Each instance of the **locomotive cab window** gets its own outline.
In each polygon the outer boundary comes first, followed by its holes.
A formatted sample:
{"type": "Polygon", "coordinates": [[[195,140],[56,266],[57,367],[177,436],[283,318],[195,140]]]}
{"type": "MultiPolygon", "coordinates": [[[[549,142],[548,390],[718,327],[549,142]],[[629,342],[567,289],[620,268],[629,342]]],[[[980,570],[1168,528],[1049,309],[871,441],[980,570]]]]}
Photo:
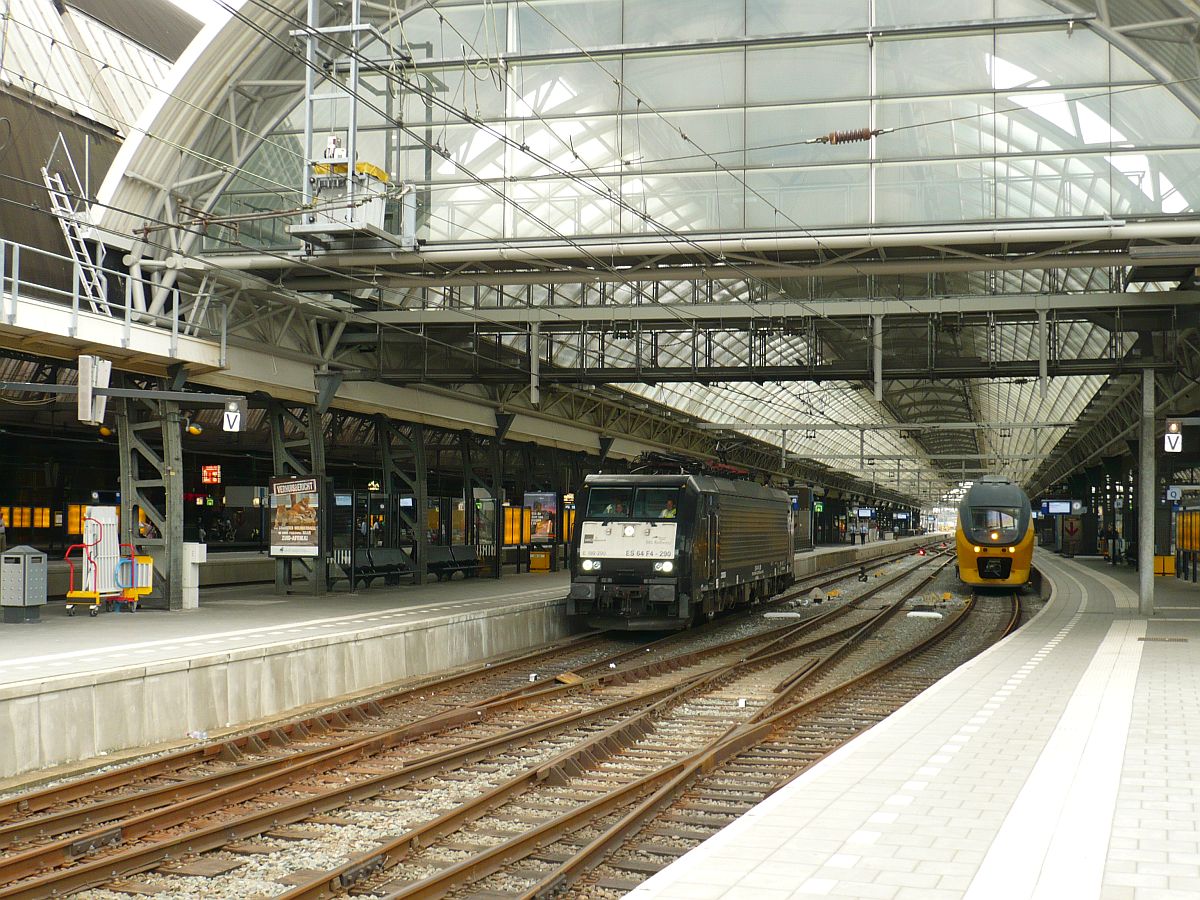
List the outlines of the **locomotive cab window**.
{"type": "Polygon", "coordinates": [[[677,517],[679,492],[676,488],[642,488],[637,490],[634,506],[634,517],[644,519],[673,519],[677,517]]]}
{"type": "Polygon", "coordinates": [[[589,495],[587,514],[588,518],[610,518],[616,516],[630,517],[632,508],[633,490],[629,488],[592,488],[589,495]]]}
{"type": "Polygon", "coordinates": [[[979,531],[1000,532],[1004,535],[1015,535],[1018,527],[1020,510],[1015,507],[1002,507],[998,508],[971,508],[971,527],[973,531],[979,531]]]}

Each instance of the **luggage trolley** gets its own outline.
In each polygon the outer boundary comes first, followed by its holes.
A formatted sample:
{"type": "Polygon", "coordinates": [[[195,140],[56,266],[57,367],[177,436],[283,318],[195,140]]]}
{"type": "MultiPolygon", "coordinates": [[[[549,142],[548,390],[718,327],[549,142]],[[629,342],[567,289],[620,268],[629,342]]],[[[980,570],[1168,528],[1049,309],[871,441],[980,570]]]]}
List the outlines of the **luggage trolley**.
{"type": "Polygon", "coordinates": [[[141,597],[150,593],[153,588],[153,557],[146,555],[139,555],[132,544],[123,544],[121,549],[128,550],[128,555],[122,556],[116,565],[115,580],[121,593],[111,601],[119,606],[124,604],[128,612],[134,612],[141,597]]]}
{"type": "Polygon", "coordinates": [[[71,601],[86,601],[90,617],[98,616],[102,603],[106,611],[123,605],[130,612],[135,611],[140,598],[151,592],[153,584],[153,557],[138,555],[134,545],[118,543],[118,523],[116,507],[88,507],[85,512],[83,542],[69,546],[63,556],[68,563],[70,580],[66,608],[67,616],[74,616],[77,603],[71,601]],[[71,555],[76,550],[80,550],[81,578],[77,588],[75,578],[76,570],[71,555]]]}

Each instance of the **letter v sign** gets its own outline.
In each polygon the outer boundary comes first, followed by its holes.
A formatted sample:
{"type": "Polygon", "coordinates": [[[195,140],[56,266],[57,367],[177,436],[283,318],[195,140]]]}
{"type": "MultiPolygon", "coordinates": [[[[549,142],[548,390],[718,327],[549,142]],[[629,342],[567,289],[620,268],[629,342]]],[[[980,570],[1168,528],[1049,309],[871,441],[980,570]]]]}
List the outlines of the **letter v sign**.
{"type": "Polygon", "coordinates": [[[1182,453],[1182,434],[1174,434],[1168,433],[1164,435],[1164,452],[1177,453],[1182,453]]]}

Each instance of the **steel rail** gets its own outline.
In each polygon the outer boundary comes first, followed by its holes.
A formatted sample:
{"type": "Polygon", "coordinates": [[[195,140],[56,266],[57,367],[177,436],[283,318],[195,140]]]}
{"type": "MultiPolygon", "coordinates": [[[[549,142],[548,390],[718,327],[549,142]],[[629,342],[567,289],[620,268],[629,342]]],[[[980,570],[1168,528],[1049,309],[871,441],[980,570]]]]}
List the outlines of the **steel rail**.
{"type": "MultiPolygon", "coordinates": [[[[284,743],[293,733],[333,728],[336,723],[329,721],[339,713],[354,716],[354,710],[365,715],[378,715],[374,706],[403,702],[411,697],[425,694],[432,689],[448,689],[457,687],[481,676],[492,675],[509,667],[523,666],[539,658],[568,650],[584,649],[590,643],[600,643],[604,638],[593,632],[562,639],[537,650],[488,664],[482,663],[445,678],[429,677],[393,693],[356,700],[346,705],[300,719],[282,721],[216,742],[172,752],[149,761],[140,761],[96,775],[73,780],[65,784],[13,796],[0,801],[0,823],[17,814],[34,812],[83,798],[94,793],[111,790],[223,756],[237,758],[247,747],[256,752],[268,744],[284,743]]],[[[0,824],[0,847],[4,842],[5,826],[0,824]]]]}
{"type": "MultiPolygon", "coordinates": [[[[606,672],[594,678],[547,685],[534,692],[511,695],[480,705],[440,714],[331,750],[327,748],[309,760],[269,760],[257,765],[267,771],[250,778],[126,820],[115,826],[104,827],[0,859],[0,883],[11,883],[109,847],[144,839],[155,832],[287,786],[291,783],[426,734],[481,720],[485,713],[516,706],[580,688],[625,683],[634,678],[662,673],[764,638],[775,638],[776,633],[799,634],[867,597],[863,596],[804,622],[669,658],[655,660],[633,669],[606,672]]],[[[187,852],[213,848],[211,841],[199,847],[193,834],[174,840],[156,843],[151,851],[130,850],[102,857],[84,865],[38,878],[34,884],[0,888],[0,898],[40,896],[39,891],[76,889],[95,885],[95,871],[103,870],[101,881],[144,868],[148,851],[152,865],[169,858],[177,845],[187,845],[187,852]]],[[[273,810],[277,814],[264,828],[277,827],[285,810],[291,822],[418,777],[411,766],[273,810]]],[[[604,715],[636,698],[601,708],[570,713],[434,756],[433,765],[447,766],[452,760],[493,751],[543,731],[567,727],[578,719],[604,715]]],[[[221,828],[241,836],[257,833],[244,819],[221,828]]],[[[723,671],[729,666],[719,666],[709,672],[723,671]]]]}
{"type": "MultiPolygon", "coordinates": [[[[532,900],[550,895],[576,880],[584,872],[600,864],[604,857],[671,801],[697,776],[763,742],[779,725],[811,708],[846,693],[923,652],[940,641],[964,622],[974,603],[974,598],[957,614],[917,644],[855,676],[801,702],[791,704],[741,726],[707,754],[697,754],[686,769],[681,771],[657,792],[649,797],[581,849],[570,859],[560,864],[532,887],[514,896],[514,900],[532,900]]],[[[787,783],[789,779],[774,787],[772,792],[787,783]]],[[[755,716],[764,715],[766,707],[755,716]]]]}
{"type": "MultiPolygon", "coordinates": [[[[554,646],[487,666],[480,665],[441,681],[426,681],[390,695],[356,703],[307,718],[274,726],[224,741],[181,752],[9,801],[7,807],[23,811],[22,806],[42,809],[151,778],[216,758],[235,760],[247,750],[260,752],[269,746],[286,747],[294,737],[365,722],[383,715],[382,705],[397,705],[415,697],[424,697],[432,690],[448,689],[567,650],[577,650],[604,640],[593,633],[555,642],[554,646]]],[[[265,770],[280,764],[280,758],[268,758],[239,765],[234,769],[212,773],[125,796],[101,799],[94,803],[0,825],[0,848],[32,837],[45,838],[183,800],[249,780],[265,770]]],[[[433,714],[397,728],[406,729],[426,724],[431,728],[443,727],[446,714],[459,719],[466,710],[482,709],[507,698],[513,692],[505,691],[460,706],[454,713],[433,714]]],[[[313,759],[331,751],[361,744],[363,736],[354,734],[328,744],[287,754],[287,762],[313,759]]],[[[418,730],[402,737],[407,740],[422,733],[418,730]]],[[[0,856],[0,873],[8,861],[0,856]]]]}
{"type": "MultiPolygon", "coordinates": [[[[468,722],[477,722],[485,713],[545,697],[580,686],[620,683],[641,675],[676,669],[711,654],[726,653],[737,646],[772,637],[774,632],[749,636],[738,641],[654,661],[629,671],[607,672],[596,678],[564,684],[552,684],[531,693],[523,686],[519,695],[511,696],[511,692],[470,707],[429,717],[385,733],[356,740],[341,748],[320,748],[303,758],[297,753],[280,764],[280,760],[264,760],[246,767],[239,773],[221,773],[202,780],[203,794],[160,811],[142,814],[113,827],[104,827],[0,860],[0,874],[9,882],[53,866],[71,862],[98,849],[142,839],[159,828],[175,826],[194,816],[214,812],[225,806],[244,801],[259,794],[284,787],[288,783],[412,738],[468,722]]],[[[842,606],[801,623],[775,630],[787,634],[797,634],[867,598],[887,584],[883,584],[842,606]]],[[[63,822],[102,814],[94,808],[64,813],[63,822]]],[[[152,804],[155,800],[146,795],[112,803],[152,804]]],[[[98,863],[112,872],[113,859],[108,855],[98,863]]],[[[349,789],[356,793],[371,785],[366,780],[349,789]]],[[[167,786],[162,795],[180,791],[178,786],[167,786]]],[[[0,897],[24,895],[0,889],[0,897]]],[[[603,710],[583,711],[582,715],[602,715],[603,710]]],[[[497,740],[514,740],[513,733],[497,740]]],[[[310,810],[292,819],[310,815],[310,810]]],[[[396,773],[380,777],[393,778],[396,773]]]]}
{"type": "MultiPolygon", "coordinates": [[[[214,849],[230,841],[245,838],[411,782],[527,742],[531,738],[548,734],[649,702],[679,687],[674,683],[596,708],[568,713],[455,748],[418,757],[388,774],[371,776],[351,785],[338,787],[321,795],[308,796],[163,840],[148,842],[92,859],[73,868],[36,875],[39,869],[28,860],[21,860],[22,868],[30,871],[27,880],[17,883],[7,864],[0,871],[0,898],[32,900],[97,886],[116,877],[153,867],[178,856],[214,849]]],[[[113,840],[124,842],[172,826],[293,783],[298,773],[316,773],[328,769],[326,758],[261,777],[252,785],[239,786],[208,802],[192,801],[178,808],[132,820],[111,831],[113,840]]],[[[66,843],[68,850],[75,848],[81,856],[107,846],[102,839],[66,843]]],[[[71,862],[75,859],[57,847],[58,859],[52,855],[42,863],[71,862]]]]}
{"type": "MultiPolygon", "coordinates": [[[[672,778],[693,757],[687,757],[576,808],[571,814],[554,819],[525,833],[387,897],[392,900],[441,896],[456,885],[485,876],[545,843],[549,837],[586,826],[593,819],[629,802],[629,793],[640,794],[672,778]],[[578,816],[581,820],[571,828],[567,824],[578,816]]],[[[279,900],[314,900],[338,895],[358,881],[402,862],[412,851],[478,817],[531,782],[527,773],[518,776],[485,795],[409,832],[367,854],[356,856],[341,866],[321,874],[281,895],[279,900]]],[[[698,676],[694,682],[684,686],[672,702],[726,679],[748,664],[764,664],[805,650],[809,645],[785,647],[786,640],[814,627],[810,620],[788,629],[792,635],[783,635],[743,659],[698,676]]],[[[913,574],[911,569],[868,591],[869,596],[913,574]]],[[[863,629],[857,624],[845,630],[848,641],[857,641],[863,629]]],[[[644,720],[659,713],[665,702],[652,711],[643,711],[638,718],[644,720]]],[[[813,639],[817,644],[836,638],[832,634],[813,639]]],[[[717,742],[727,738],[736,725],[722,733],[717,742]]],[[[906,592],[905,600],[921,586],[906,592]]],[[[830,616],[822,613],[822,622],[830,616]]],[[[854,602],[867,599],[865,594],[854,602]]],[[[845,606],[831,612],[845,611],[845,606]]]]}

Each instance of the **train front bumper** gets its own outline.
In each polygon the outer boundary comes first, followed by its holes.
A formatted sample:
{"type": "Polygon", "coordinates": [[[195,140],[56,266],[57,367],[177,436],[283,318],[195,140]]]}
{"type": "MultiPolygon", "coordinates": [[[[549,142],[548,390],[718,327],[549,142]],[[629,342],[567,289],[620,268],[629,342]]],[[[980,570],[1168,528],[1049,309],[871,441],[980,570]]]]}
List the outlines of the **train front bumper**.
{"type": "Polygon", "coordinates": [[[651,629],[676,626],[681,620],[686,622],[691,613],[687,595],[679,592],[677,578],[655,578],[632,584],[617,583],[597,577],[578,577],[572,582],[567,601],[567,614],[574,616],[587,616],[590,623],[597,627],[632,629],[651,629]]]}

